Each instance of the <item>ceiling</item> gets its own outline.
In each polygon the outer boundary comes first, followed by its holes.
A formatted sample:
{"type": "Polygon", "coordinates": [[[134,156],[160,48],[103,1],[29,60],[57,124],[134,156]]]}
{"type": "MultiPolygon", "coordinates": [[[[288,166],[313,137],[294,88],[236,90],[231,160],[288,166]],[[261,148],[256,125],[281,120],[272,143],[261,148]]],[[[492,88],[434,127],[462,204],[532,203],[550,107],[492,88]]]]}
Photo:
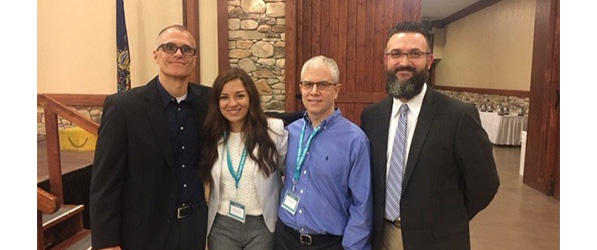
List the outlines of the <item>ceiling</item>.
{"type": "Polygon", "coordinates": [[[430,21],[443,19],[469,6],[474,3],[478,2],[480,0],[422,0],[422,20],[430,20],[430,21]]]}

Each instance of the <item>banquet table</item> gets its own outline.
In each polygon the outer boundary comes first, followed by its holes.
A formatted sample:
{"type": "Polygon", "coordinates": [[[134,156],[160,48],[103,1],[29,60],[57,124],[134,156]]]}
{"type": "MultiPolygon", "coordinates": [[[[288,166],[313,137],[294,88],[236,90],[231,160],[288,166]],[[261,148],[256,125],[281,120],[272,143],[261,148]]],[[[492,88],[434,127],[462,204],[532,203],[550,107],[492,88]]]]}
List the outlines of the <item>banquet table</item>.
{"type": "Polygon", "coordinates": [[[528,116],[520,116],[516,113],[512,113],[507,115],[500,115],[496,112],[483,112],[479,112],[482,125],[486,131],[491,142],[496,145],[521,145],[521,132],[527,130],[528,116]]]}

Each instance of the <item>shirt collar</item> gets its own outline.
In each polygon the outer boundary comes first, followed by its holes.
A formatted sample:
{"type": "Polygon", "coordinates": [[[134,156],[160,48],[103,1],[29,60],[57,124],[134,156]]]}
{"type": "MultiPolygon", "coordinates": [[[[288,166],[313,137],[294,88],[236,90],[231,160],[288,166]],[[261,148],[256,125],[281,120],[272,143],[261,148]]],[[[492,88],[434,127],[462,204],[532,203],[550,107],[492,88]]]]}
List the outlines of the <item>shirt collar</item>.
{"type": "MultiPolygon", "coordinates": [[[[336,121],[342,117],[342,114],[339,108],[335,108],[335,111],[325,119],[322,121],[320,125],[322,129],[326,129],[329,126],[333,125],[336,121]]],[[[312,127],[312,124],[308,116],[308,111],[307,111],[303,113],[303,118],[307,124],[311,125],[312,127]]]]}
{"type": "MultiPolygon", "coordinates": [[[[163,106],[166,107],[171,100],[176,100],[176,98],[172,97],[165,89],[162,85],[162,84],[159,80],[159,78],[156,79],[158,83],[157,86],[160,97],[162,101],[163,106]]],[[[184,96],[182,97],[186,97],[181,101],[190,101],[194,98],[192,98],[193,95],[189,89],[191,88],[187,87],[187,94],[184,96]]]]}

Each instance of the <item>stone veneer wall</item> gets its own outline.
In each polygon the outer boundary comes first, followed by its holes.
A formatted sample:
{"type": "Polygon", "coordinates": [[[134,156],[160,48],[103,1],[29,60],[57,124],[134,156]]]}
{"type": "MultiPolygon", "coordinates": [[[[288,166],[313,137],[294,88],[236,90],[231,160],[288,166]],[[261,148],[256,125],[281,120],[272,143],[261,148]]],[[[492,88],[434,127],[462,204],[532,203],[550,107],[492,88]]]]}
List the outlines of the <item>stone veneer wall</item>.
{"type": "Polygon", "coordinates": [[[478,107],[484,105],[487,107],[492,107],[489,109],[495,110],[499,107],[507,107],[510,112],[518,113],[521,109],[525,115],[528,115],[529,105],[530,100],[528,97],[522,98],[513,96],[509,96],[486,94],[475,93],[467,92],[462,92],[443,90],[437,90],[449,96],[467,103],[471,103],[478,107]]]}
{"type": "Polygon", "coordinates": [[[229,54],[229,62],[231,67],[239,67],[247,72],[255,82],[260,93],[262,105],[266,111],[284,111],[285,100],[285,0],[233,0],[228,2],[229,54]]]}

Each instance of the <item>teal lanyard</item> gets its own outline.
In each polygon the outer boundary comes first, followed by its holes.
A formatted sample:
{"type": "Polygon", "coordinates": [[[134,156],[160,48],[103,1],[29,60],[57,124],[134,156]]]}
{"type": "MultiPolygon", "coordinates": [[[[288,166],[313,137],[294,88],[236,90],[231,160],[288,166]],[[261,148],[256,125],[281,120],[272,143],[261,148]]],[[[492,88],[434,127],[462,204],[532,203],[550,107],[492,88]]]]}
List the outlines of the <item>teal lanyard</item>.
{"type": "Polygon", "coordinates": [[[298,181],[300,177],[300,173],[308,150],[310,146],[311,142],[313,138],[321,128],[321,125],[314,129],[313,133],[310,135],[304,148],[303,147],[304,133],[305,135],[306,126],[307,122],[305,122],[302,128],[302,130],[300,136],[297,156],[296,165],[296,169],[293,178],[294,183],[295,185],[298,181]]]}
{"type": "Polygon", "coordinates": [[[247,155],[247,154],[246,147],[245,149],[243,145],[243,150],[242,152],[240,162],[239,160],[238,172],[235,172],[230,156],[228,145],[228,141],[226,139],[226,133],[224,136],[226,153],[227,163],[229,171],[232,177],[235,181],[235,186],[237,190],[239,185],[239,184],[244,168],[247,155]]]}

